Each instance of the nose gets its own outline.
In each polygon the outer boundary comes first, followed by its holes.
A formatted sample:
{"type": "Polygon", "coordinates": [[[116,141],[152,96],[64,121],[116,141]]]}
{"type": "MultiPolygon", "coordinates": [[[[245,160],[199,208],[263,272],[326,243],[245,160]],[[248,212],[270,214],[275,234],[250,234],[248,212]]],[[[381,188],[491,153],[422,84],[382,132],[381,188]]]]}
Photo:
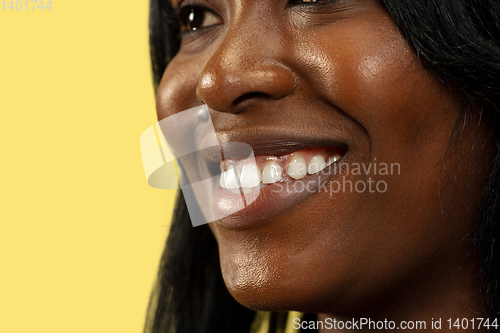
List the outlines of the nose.
{"type": "Polygon", "coordinates": [[[297,86],[298,81],[293,71],[283,61],[283,56],[286,52],[284,40],[277,34],[265,33],[271,29],[256,29],[240,23],[237,29],[230,29],[222,42],[205,66],[201,74],[196,91],[197,97],[202,103],[206,103],[209,108],[220,112],[239,113],[260,102],[265,101],[279,100],[291,94],[297,86]]]}

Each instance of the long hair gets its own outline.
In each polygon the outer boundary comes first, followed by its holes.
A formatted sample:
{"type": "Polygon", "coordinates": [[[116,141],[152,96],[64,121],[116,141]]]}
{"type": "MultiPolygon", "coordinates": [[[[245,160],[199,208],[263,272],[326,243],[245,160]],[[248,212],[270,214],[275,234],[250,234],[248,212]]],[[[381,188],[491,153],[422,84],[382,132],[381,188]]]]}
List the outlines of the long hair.
{"type": "MultiPolygon", "coordinates": [[[[497,147],[489,179],[483,193],[480,213],[475,230],[473,246],[480,263],[482,281],[481,286],[487,316],[492,319],[500,313],[500,295],[498,286],[500,274],[500,206],[500,122],[496,120],[499,114],[500,80],[500,3],[496,0],[383,0],[394,21],[424,67],[461,94],[470,112],[484,112],[492,116],[497,147]]],[[[179,192],[171,228],[161,260],[156,285],[152,293],[145,329],[149,333],[201,333],[254,332],[263,316],[238,304],[231,296],[224,285],[219,264],[217,244],[207,225],[192,228],[182,193],[179,192]]],[[[179,51],[179,27],[169,0],[150,0],[150,44],[154,84],[156,89],[169,60],[179,51]]],[[[272,313],[270,318],[269,333],[284,332],[287,313],[272,313]]],[[[492,327],[490,332],[500,332],[492,327]]]]}

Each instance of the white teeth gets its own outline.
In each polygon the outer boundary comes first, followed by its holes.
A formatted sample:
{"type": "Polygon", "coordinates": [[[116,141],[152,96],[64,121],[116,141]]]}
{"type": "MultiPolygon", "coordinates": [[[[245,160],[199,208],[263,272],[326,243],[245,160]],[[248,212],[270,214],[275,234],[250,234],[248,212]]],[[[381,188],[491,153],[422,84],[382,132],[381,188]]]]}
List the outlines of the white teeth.
{"type": "Polygon", "coordinates": [[[272,161],[265,164],[262,174],[262,182],[265,184],[269,184],[277,182],[282,180],[282,168],[276,161],[272,161]]]}
{"type": "Polygon", "coordinates": [[[302,153],[295,153],[290,156],[285,175],[283,169],[279,161],[269,161],[264,165],[262,173],[255,162],[240,164],[233,160],[225,160],[221,165],[220,186],[229,191],[235,193],[249,193],[257,190],[261,187],[267,185],[260,185],[261,183],[266,184],[272,184],[283,180],[283,176],[287,175],[296,180],[304,177],[308,174],[314,174],[323,170],[328,166],[340,160],[342,156],[338,154],[329,157],[327,163],[323,156],[318,154],[312,157],[308,164],[302,153]],[[228,170],[223,171],[224,167],[228,170]]]}
{"type": "Polygon", "coordinates": [[[225,176],[225,172],[221,172],[220,177],[220,187],[222,188],[226,188],[225,178],[224,174],[225,176]]]}
{"type": "Polygon", "coordinates": [[[246,188],[244,187],[248,188],[255,187],[259,185],[261,181],[261,174],[259,169],[255,163],[249,163],[243,165],[242,170],[240,177],[240,181],[241,187],[246,188]]]}
{"type": "Polygon", "coordinates": [[[301,155],[300,154],[296,154],[294,155],[293,155],[289,163],[287,168],[287,172],[289,176],[295,179],[300,179],[306,176],[307,174],[307,169],[306,162],[305,158],[301,155]]]}
{"type": "Polygon", "coordinates": [[[224,188],[229,189],[237,189],[240,187],[238,183],[237,172],[236,167],[231,165],[225,173],[224,171],[224,177],[223,175],[225,186],[221,186],[224,188]]]}
{"type": "Polygon", "coordinates": [[[308,172],[309,174],[313,174],[318,172],[324,169],[328,165],[326,165],[324,157],[320,155],[315,155],[310,161],[308,167],[308,172]]]}

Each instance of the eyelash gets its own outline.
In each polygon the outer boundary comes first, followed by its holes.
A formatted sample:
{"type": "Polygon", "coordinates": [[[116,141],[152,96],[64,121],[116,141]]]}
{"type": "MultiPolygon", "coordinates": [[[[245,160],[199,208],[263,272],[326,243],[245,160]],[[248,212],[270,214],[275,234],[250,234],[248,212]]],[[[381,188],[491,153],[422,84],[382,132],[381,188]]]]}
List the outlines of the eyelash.
{"type": "Polygon", "coordinates": [[[306,6],[316,4],[322,4],[326,2],[327,3],[331,1],[313,0],[306,1],[296,0],[291,0],[289,2],[291,6],[295,6],[306,5],[306,6]]]}

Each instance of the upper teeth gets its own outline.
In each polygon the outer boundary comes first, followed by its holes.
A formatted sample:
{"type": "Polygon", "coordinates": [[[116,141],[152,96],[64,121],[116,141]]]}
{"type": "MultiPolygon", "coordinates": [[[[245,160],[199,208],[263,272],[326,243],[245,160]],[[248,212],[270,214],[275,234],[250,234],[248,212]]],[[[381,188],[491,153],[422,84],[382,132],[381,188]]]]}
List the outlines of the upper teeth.
{"type": "Polygon", "coordinates": [[[283,171],[281,166],[276,161],[272,161],[265,164],[262,173],[262,183],[267,184],[274,183],[282,180],[282,175],[283,171]]]}
{"type": "Polygon", "coordinates": [[[248,164],[244,164],[242,168],[242,171],[240,177],[240,181],[241,187],[254,187],[259,185],[261,181],[261,173],[256,164],[254,163],[250,163],[248,164]]]}
{"type": "Polygon", "coordinates": [[[243,163],[239,166],[234,160],[227,160],[221,163],[221,167],[220,186],[225,189],[235,190],[241,188],[254,189],[258,187],[261,183],[266,184],[270,184],[282,181],[284,177],[288,176],[294,179],[300,179],[304,177],[308,174],[314,174],[319,172],[342,157],[338,154],[328,157],[328,164],[322,155],[314,155],[307,164],[305,156],[300,153],[296,153],[291,156],[286,168],[286,172],[283,171],[283,168],[277,160],[268,161],[263,166],[261,171],[255,162],[243,163]],[[224,172],[224,164],[226,170],[224,172]]]}

